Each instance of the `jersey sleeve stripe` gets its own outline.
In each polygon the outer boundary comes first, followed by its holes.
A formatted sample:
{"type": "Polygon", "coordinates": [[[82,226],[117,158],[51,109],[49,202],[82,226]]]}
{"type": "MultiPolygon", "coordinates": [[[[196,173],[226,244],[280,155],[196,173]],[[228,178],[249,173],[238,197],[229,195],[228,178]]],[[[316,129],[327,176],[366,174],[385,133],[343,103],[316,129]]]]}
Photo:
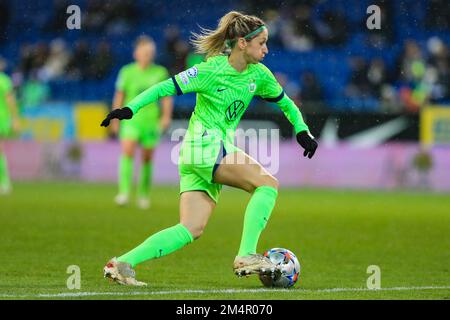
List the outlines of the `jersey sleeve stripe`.
{"type": "Polygon", "coordinates": [[[171,78],[175,86],[177,94],[177,96],[183,95],[183,93],[174,76],[171,77],[171,78]]]}
{"type": "Polygon", "coordinates": [[[271,102],[277,102],[281,100],[284,96],[285,92],[284,94],[284,89],[279,96],[274,98],[262,98],[266,101],[271,102]]]}

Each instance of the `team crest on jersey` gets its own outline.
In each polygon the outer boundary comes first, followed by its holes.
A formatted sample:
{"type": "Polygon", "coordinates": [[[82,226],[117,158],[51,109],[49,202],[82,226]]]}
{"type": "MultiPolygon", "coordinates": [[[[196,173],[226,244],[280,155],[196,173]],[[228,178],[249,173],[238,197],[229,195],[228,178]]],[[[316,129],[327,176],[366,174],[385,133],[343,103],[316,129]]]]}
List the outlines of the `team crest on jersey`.
{"type": "Polygon", "coordinates": [[[251,79],[251,81],[248,87],[249,91],[249,92],[254,93],[256,90],[256,84],[253,79],[252,81],[251,79]]]}
{"type": "Polygon", "coordinates": [[[190,68],[186,71],[188,76],[192,78],[196,77],[198,75],[198,71],[197,67],[192,67],[190,68]]]}
{"type": "Polygon", "coordinates": [[[187,85],[189,83],[189,79],[187,75],[186,71],[184,71],[179,74],[181,81],[184,85],[187,85]]]}
{"type": "Polygon", "coordinates": [[[236,100],[230,104],[227,109],[225,113],[226,113],[226,117],[228,121],[232,121],[234,120],[240,115],[244,108],[244,102],[240,100],[236,100]]]}

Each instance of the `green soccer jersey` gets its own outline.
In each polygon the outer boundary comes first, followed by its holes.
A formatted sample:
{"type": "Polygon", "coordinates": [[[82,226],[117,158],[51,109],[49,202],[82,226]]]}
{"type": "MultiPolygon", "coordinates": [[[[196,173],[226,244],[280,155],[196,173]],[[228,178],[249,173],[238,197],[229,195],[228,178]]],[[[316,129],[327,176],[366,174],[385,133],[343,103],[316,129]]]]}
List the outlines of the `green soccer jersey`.
{"type": "MultiPolygon", "coordinates": [[[[131,63],[121,68],[116,83],[116,90],[124,92],[124,103],[125,105],[138,95],[150,87],[168,78],[169,75],[167,69],[161,66],[153,64],[142,70],[137,63],[131,63]]],[[[155,124],[159,118],[160,112],[156,100],[144,106],[137,116],[127,122],[127,124],[136,124],[140,126],[144,125],[155,124]]]]}
{"type": "Polygon", "coordinates": [[[9,77],[5,74],[0,72],[0,123],[6,123],[10,121],[11,116],[7,101],[7,96],[12,90],[12,83],[9,77]]]}
{"type": "MultiPolygon", "coordinates": [[[[243,72],[238,72],[229,64],[227,56],[220,55],[209,59],[175,76],[174,81],[178,94],[197,92],[196,106],[192,118],[199,121],[208,129],[219,129],[222,135],[229,135],[230,132],[234,132],[244,112],[255,95],[274,102],[279,102],[286,97],[281,87],[269,69],[262,64],[250,64],[243,72]]],[[[308,129],[303,121],[293,121],[297,131],[308,129]]],[[[297,120],[301,120],[301,115],[297,108],[297,120]]]]}
{"type": "Polygon", "coordinates": [[[145,105],[162,97],[175,94],[179,95],[191,92],[197,92],[196,105],[190,121],[189,132],[195,124],[200,123],[203,128],[219,130],[223,137],[229,137],[229,133],[234,131],[254,95],[259,96],[266,100],[277,103],[293,126],[296,133],[308,129],[299,110],[293,101],[287,96],[269,69],[261,63],[248,65],[247,69],[242,72],[238,72],[229,64],[227,56],[220,55],[211,58],[145,91],[126,105],[136,114],[145,105]]]}

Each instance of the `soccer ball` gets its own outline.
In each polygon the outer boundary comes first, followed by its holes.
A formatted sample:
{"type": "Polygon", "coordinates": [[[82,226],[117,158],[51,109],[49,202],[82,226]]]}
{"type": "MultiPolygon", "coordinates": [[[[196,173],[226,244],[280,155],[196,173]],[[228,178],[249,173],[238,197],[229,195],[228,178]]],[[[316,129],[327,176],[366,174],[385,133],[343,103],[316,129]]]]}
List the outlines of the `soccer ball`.
{"type": "Polygon", "coordinates": [[[295,254],[289,250],[284,248],[273,248],[264,252],[264,256],[268,258],[275,264],[278,266],[281,266],[281,275],[274,278],[268,275],[259,275],[259,277],[264,286],[269,287],[279,287],[288,288],[293,286],[298,280],[300,273],[300,264],[295,254]]]}

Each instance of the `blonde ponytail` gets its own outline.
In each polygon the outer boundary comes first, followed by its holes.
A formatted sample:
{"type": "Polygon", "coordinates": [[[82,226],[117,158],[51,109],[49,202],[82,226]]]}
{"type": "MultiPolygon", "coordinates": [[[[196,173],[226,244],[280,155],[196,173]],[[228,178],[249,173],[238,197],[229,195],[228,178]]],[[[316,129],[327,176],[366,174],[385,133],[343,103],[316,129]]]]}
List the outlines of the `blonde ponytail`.
{"type": "Polygon", "coordinates": [[[219,22],[218,27],[214,30],[205,29],[201,27],[201,31],[200,34],[192,33],[193,37],[191,40],[196,52],[202,54],[206,54],[207,58],[225,53],[227,49],[231,49],[234,44],[233,42],[239,37],[243,37],[260,27],[264,25],[263,21],[257,17],[243,14],[236,11],[231,11],[222,17],[219,22]]]}

